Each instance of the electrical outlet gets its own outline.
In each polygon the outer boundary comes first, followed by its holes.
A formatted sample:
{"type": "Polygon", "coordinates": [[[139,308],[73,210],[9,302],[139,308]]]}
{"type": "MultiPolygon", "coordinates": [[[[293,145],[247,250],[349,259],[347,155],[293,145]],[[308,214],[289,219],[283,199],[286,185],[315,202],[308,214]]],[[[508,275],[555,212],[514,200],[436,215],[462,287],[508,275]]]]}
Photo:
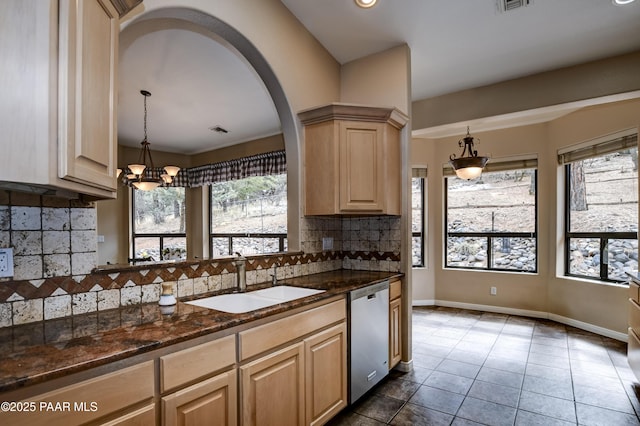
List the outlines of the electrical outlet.
{"type": "Polygon", "coordinates": [[[333,248],[333,238],[331,237],[323,237],[322,240],[322,245],[323,245],[322,249],[325,250],[332,250],[333,248]]]}
{"type": "Polygon", "coordinates": [[[497,296],[497,288],[495,287],[491,287],[490,290],[490,294],[495,296],[496,294],[497,296]]]}
{"type": "Polygon", "coordinates": [[[12,277],[14,273],[13,270],[13,248],[2,248],[0,251],[0,277],[12,277]]]}

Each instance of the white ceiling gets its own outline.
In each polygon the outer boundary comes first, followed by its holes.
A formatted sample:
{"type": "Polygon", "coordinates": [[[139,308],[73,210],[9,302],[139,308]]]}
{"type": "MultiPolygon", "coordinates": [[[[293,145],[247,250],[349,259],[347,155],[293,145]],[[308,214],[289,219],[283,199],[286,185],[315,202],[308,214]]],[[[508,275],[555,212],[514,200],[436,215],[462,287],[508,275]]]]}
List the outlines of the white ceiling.
{"type": "MultiPolygon", "coordinates": [[[[371,9],[358,9],[352,0],[281,0],[284,4],[341,64],[405,43],[411,48],[413,101],[638,50],[640,46],[640,0],[625,6],[614,6],[610,0],[532,0],[530,6],[500,14],[494,0],[381,0],[371,9]]],[[[143,96],[138,92],[144,88],[153,94],[148,100],[148,131],[152,149],[192,154],[279,133],[280,127],[274,106],[264,86],[253,71],[239,55],[214,36],[181,24],[165,22],[161,25],[144,21],[129,26],[122,32],[120,50],[119,143],[136,147],[142,139],[143,96]],[[228,134],[213,133],[209,128],[218,125],[228,129],[228,134]]]]}

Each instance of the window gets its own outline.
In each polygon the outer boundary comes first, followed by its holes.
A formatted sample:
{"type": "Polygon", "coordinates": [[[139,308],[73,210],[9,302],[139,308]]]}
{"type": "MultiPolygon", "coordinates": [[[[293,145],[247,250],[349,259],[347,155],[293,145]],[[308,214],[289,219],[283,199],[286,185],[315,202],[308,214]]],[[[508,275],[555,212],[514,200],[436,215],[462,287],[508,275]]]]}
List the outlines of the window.
{"type": "Polygon", "coordinates": [[[480,178],[468,181],[451,176],[445,179],[446,239],[445,267],[526,272],[537,272],[537,169],[528,167],[537,165],[537,160],[527,160],[493,164],[493,169],[487,167],[480,178]],[[517,169],[509,169],[513,163],[522,167],[517,169]]]}
{"type": "Polygon", "coordinates": [[[412,188],[412,263],[413,267],[424,267],[424,238],[425,230],[424,217],[425,189],[426,169],[417,169],[413,169],[412,188]]]}
{"type": "Polygon", "coordinates": [[[286,174],[255,176],[237,180],[213,183],[210,188],[211,212],[210,224],[211,228],[210,240],[212,257],[230,255],[238,251],[244,255],[281,252],[287,250],[287,197],[286,174]]]}
{"type": "Polygon", "coordinates": [[[185,189],[178,187],[161,187],[150,191],[132,190],[132,211],[133,245],[134,261],[146,260],[186,259],[185,206],[185,189]]]}
{"type": "Polygon", "coordinates": [[[637,242],[638,206],[637,136],[633,135],[611,140],[560,155],[560,161],[565,163],[566,198],[565,203],[565,275],[611,282],[620,282],[627,281],[626,273],[638,274],[638,246],[637,242]]]}

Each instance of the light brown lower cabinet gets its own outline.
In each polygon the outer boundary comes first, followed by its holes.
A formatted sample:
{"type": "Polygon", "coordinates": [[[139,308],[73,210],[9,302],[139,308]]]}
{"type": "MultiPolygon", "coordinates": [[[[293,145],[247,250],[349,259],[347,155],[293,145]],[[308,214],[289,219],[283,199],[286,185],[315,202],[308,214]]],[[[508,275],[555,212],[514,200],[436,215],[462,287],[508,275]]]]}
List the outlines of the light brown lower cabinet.
{"type": "Polygon", "coordinates": [[[300,342],[258,359],[240,368],[242,425],[278,425],[282,426],[295,425],[304,425],[305,416],[304,405],[304,371],[303,366],[304,344],[300,342]]]}
{"type": "Polygon", "coordinates": [[[166,396],[162,398],[162,412],[163,426],[184,426],[193,425],[232,426],[237,425],[237,377],[236,368],[166,396]]]}
{"type": "MultiPolygon", "coordinates": [[[[155,423],[154,384],[154,361],[147,361],[142,363],[31,397],[22,400],[21,405],[30,409],[20,412],[0,412],[0,424],[7,425],[51,426],[62,425],[66,426],[83,424],[118,425],[146,425],[155,423]]],[[[20,401],[9,394],[4,394],[1,398],[5,401],[20,401]]]]}
{"type": "Polygon", "coordinates": [[[402,357],[401,348],[402,339],[401,336],[401,314],[402,310],[401,305],[401,280],[395,280],[390,283],[390,290],[389,294],[390,299],[389,308],[389,369],[393,368],[400,362],[402,357]]]}
{"type": "Polygon", "coordinates": [[[347,353],[346,324],[343,322],[274,353],[267,355],[240,368],[241,384],[243,425],[323,425],[347,405],[347,371],[346,357],[347,353]]]}
{"type": "Polygon", "coordinates": [[[347,347],[346,304],[344,298],[239,333],[239,360],[246,363],[240,365],[240,409],[243,426],[258,425],[322,425],[347,405],[347,347]]]}
{"type": "Polygon", "coordinates": [[[390,344],[389,353],[389,367],[390,369],[396,366],[401,361],[401,330],[400,326],[401,314],[401,299],[400,298],[390,301],[389,314],[389,329],[390,335],[389,346],[390,344]]]}
{"type": "Polygon", "coordinates": [[[337,299],[233,334],[190,346],[182,345],[173,352],[170,348],[139,363],[123,368],[118,362],[109,367],[109,372],[65,386],[57,386],[55,381],[32,389],[27,392],[17,391],[0,394],[4,401],[27,401],[41,407],[40,403],[72,404],[69,410],[27,412],[20,413],[0,412],[0,425],[16,425],[71,426],[75,425],[144,426],[159,424],[164,426],[211,425],[217,426],[286,425],[322,425],[347,405],[347,336],[345,299],[337,299]]]}

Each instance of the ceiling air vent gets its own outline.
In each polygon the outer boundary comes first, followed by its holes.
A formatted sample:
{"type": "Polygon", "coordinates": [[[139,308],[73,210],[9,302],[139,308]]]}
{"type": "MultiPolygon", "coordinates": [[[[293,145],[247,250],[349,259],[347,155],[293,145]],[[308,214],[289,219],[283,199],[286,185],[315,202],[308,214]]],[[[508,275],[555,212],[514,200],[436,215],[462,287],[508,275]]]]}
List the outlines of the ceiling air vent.
{"type": "Polygon", "coordinates": [[[229,131],[219,125],[214,125],[216,126],[209,127],[209,130],[219,133],[223,133],[224,134],[229,133],[229,131]]]}
{"type": "Polygon", "coordinates": [[[527,6],[531,4],[532,0],[497,0],[497,4],[498,10],[502,13],[507,12],[527,6]]]}

